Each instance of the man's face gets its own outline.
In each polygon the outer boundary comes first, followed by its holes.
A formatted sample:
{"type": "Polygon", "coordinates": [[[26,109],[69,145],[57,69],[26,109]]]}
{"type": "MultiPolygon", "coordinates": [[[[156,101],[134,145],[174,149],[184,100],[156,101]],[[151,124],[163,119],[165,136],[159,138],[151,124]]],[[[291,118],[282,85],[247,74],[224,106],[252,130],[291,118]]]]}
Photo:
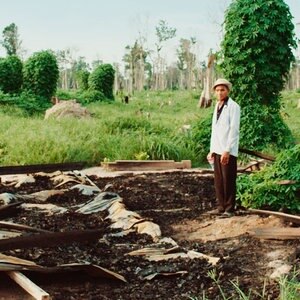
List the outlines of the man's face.
{"type": "Polygon", "coordinates": [[[218,85],[215,89],[215,93],[218,101],[224,101],[226,97],[227,97],[229,92],[228,88],[224,85],[218,85]]]}

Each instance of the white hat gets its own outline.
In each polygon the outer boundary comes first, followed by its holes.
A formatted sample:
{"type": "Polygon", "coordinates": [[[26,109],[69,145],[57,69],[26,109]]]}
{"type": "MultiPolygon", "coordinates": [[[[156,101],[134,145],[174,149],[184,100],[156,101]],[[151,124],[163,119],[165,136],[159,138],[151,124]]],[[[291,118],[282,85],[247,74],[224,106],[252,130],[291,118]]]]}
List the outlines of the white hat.
{"type": "Polygon", "coordinates": [[[217,79],[213,86],[213,90],[215,90],[215,88],[219,85],[224,85],[229,89],[227,90],[231,90],[232,85],[228,80],[220,78],[221,79],[217,79]]]}

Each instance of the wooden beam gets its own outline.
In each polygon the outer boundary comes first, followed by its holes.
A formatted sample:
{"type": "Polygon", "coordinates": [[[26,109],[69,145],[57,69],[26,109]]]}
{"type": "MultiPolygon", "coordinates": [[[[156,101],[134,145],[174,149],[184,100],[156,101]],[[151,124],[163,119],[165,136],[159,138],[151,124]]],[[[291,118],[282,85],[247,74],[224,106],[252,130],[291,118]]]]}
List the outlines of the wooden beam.
{"type": "Polygon", "coordinates": [[[131,170],[129,171],[153,170],[157,170],[178,169],[187,169],[191,168],[191,161],[189,160],[183,160],[180,162],[176,162],[173,160],[117,160],[114,162],[102,162],[101,164],[105,169],[113,171],[124,171],[131,170]]]}
{"type": "Polygon", "coordinates": [[[65,163],[45,164],[23,165],[15,166],[6,166],[0,167],[0,175],[17,174],[27,174],[41,172],[51,173],[50,172],[58,171],[81,170],[86,164],[86,162],[73,162],[69,163],[65,163]]]}
{"type": "Polygon", "coordinates": [[[285,240],[292,239],[299,239],[300,237],[300,228],[256,228],[248,232],[256,238],[269,239],[285,240]]]}
{"type": "Polygon", "coordinates": [[[61,245],[82,242],[80,243],[96,241],[103,236],[103,231],[99,230],[75,230],[77,231],[55,232],[41,234],[37,234],[28,236],[24,236],[6,239],[0,240],[0,251],[10,250],[15,249],[23,249],[35,247],[44,248],[53,247],[61,245]]]}
{"type": "Polygon", "coordinates": [[[300,224],[300,216],[278,212],[265,210],[253,209],[248,209],[247,211],[253,214],[264,215],[270,215],[278,217],[283,219],[286,221],[291,222],[295,224],[300,224]]]}
{"type": "Polygon", "coordinates": [[[262,152],[250,150],[242,148],[239,148],[239,151],[243,153],[258,157],[271,161],[275,161],[276,158],[273,156],[262,153],[262,152]]]}
{"type": "Polygon", "coordinates": [[[41,288],[34,283],[27,277],[22,273],[17,271],[11,271],[7,272],[8,276],[25,290],[37,300],[51,300],[50,295],[41,288]]]}

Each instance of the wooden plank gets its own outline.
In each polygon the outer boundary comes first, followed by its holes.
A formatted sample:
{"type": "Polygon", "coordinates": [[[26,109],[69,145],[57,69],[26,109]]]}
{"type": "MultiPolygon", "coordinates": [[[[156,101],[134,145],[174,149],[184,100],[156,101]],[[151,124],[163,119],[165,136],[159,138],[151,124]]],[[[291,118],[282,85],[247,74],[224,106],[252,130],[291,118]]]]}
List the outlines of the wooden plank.
{"type": "Polygon", "coordinates": [[[27,277],[22,273],[17,271],[11,271],[7,272],[8,276],[13,280],[37,300],[51,300],[50,295],[41,288],[34,283],[27,277]]]}
{"type": "Polygon", "coordinates": [[[291,222],[295,224],[300,224],[300,216],[278,212],[265,210],[253,209],[248,209],[247,211],[253,214],[264,215],[270,215],[278,217],[283,219],[288,222],[291,222]]]}
{"type": "Polygon", "coordinates": [[[10,250],[15,249],[23,249],[35,247],[45,248],[67,244],[71,244],[77,242],[90,242],[98,240],[103,235],[103,231],[99,230],[75,230],[77,231],[55,232],[41,234],[37,234],[28,236],[23,236],[19,237],[0,240],[0,251],[10,250]]]}
{"type": "Polygon", "coordinates": [[[285,240],[294,239],[299,239],[300,237],[300,228],[256,228],[248,232],[256,238],[269,239],[285,240]]]}
{"type": "Polygon", "coordinates": [[[176,162],[172,160],[118,160],[114,162],[104,162],[100,164],[105,168],[105,169],[115,171],[124,171],[131,170],[129,171],[151,170],[156,170],[179,169],[184,169],[191,168],[191,161],[189,160],[184,160],[181,162],[176,162]]]}
{"type": "Polygon", "coordinates": [[[0,175],[17,174],[25,174],[41,172],[45,172],[47,173],[57,171],[81,170],[86,164],[86,162],[72,162],[70,163],[65,163],[43,164],[24,165],[14,166],[4,166],[0,167],[0,175]]]}

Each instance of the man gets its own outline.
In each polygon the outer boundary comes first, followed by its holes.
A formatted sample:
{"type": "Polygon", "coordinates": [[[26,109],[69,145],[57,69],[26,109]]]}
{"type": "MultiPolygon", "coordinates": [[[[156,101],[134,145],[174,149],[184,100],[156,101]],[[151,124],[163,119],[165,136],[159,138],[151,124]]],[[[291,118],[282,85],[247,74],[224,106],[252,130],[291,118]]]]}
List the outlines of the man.
{"type": "Polygon", "coordinates": [[[233,216],[235,208],[236,188],[237,166],[237,162],[239,138],[240,112],[240,106],[228,96],[231,88],[231,83],[225,79],[218,79],[215,83],[213,87],[217,99],[217,103],[213,113],[212,124],[212,128],[210,148],[210,152],[207,156],[208,161],[214,160],[214,182],[217,200],[217,209],[213,212],[221,214],[225,217],[233,216]]]}

